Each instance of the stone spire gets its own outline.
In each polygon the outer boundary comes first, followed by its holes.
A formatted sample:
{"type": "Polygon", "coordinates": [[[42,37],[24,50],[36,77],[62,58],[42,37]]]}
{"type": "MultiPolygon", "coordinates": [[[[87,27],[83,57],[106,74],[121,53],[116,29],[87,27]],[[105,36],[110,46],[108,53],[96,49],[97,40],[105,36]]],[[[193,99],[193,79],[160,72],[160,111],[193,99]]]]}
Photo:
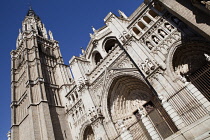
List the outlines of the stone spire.
{"type": "MultiPolygon", "coordinates": [[[[48,36],[47,31],[44,25],[39,17],[32,8],[29,8],[28,12],[27,13],[25,18],[22,23],[22,29],[19,30],[19,34],[17,40],[16,46],[18,49],[18,47],[21,43],[21,39],[28,36],[29,35],[30,37],[33,33],[34,36],[38,36],[37,35],[46,39],[48,39],[48,36]]],[[[52,40],[53,40],[52,35],[52,31],[50,35],[51,39],[52,40]]]]}

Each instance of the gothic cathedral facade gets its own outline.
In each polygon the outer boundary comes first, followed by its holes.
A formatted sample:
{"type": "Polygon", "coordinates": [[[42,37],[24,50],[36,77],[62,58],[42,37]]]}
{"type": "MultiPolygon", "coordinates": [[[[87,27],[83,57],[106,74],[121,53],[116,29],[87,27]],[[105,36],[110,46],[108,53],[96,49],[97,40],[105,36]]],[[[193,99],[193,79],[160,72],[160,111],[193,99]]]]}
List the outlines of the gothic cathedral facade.
{"type": "Polygon", "coordinates": [[[12,100],[11,104],[12,116],[11,140],[159,140],[163,139],[172,140],[193,140],[210,139],[210,83],[210,29],[209,10],[210,5],[208,0],[201,1],[197,0],[186,1],[180,0],[146,0],[128,17],[121,11],[119,11],[119,17],[112,13],[110,13],[104,18],[105,26],[97,30],[93,28],[93,34],[90,34],[90,41],[86,48],[79,57],[74,56],[69,60],[69,65],[65,65],[63,61],[58,42],[54,39],[51,31],[47,32],[45,27],[41,20],[31,8],[22,23],[22,28],[19,33],[16,45],[16,50],[11,51],[11,88],[12,100]]]}

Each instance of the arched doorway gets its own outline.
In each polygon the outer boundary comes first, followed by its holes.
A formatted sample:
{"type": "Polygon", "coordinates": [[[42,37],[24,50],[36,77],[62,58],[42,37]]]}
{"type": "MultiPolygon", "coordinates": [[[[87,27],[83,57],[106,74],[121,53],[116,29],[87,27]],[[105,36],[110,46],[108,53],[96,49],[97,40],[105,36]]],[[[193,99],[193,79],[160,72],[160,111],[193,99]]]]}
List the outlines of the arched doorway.
{"type": "Polygon", "coordinates": [[[89,126],[87,126],[84,132],[83,140],[95,140],[94,135],[94,133],[92,128],[89,124],[89,126]]]}
{"type": "Polygon", "coordinates": [[[125,129],[129,130],[131,134],[135,140],[149,140],[152,138],[151,137],[147,130],[145,126],[148,124],[143,124],[141,120],[141,114],[139,110],[139,108],[144,108],[147,112],[147,116],[151,121],[157,132],[162,138],[165,138],[171,135],[178,130],[171,120],[164,109],[162,107],[159,100],[157,99],[156,95],[154,95],[149,87],[141,80],[131,76],[120,76],[115,79],[112,84],[109,90],[108,103],[108,108],[111,118],[115,125],[115,127],[119,133],[121,133],[121,129],[119,125],[118,124],[119,120],[123,120],[125,129]]]}
{"type": "Polygon", "coordinates": [[[195,44],[191,45],[185,45],[177,47],[177,48],[173,56],[173,60],[172,62],[173,68],[176,74],[184,78],[185,78],[186,81],[190,82],[205,96],[208,101],[210,101],[210,90],[209,92],[210,86],[209,87],[210,79],[209,77],[210,73],[210,49],[209,45],[198,45],[195,44]]]}

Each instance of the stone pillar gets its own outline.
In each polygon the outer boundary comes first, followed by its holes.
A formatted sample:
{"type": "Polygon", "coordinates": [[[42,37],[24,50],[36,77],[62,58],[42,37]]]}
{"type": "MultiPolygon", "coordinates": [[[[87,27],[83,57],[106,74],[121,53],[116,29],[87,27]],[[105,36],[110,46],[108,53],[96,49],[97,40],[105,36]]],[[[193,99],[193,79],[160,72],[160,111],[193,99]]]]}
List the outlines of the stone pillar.
{"type": "Polygon", "coordinates": [[[161,138],[157,132],[155,128],[150,120],[147,116],[147,115],[146,111],[142,108],[138,108],[139,113],[141,116],[142,123],[143,123],[149,134],[153,140],[161,140],[161,138]]]}
{"type": "Polygon", "coordinates": [[[128,130],[125,128],[123,120],[118,120],[118,125],[120,126],[121,130],[121,135],[120,135],[122,139],[123,140],[133,140],[133,138],[129,131],[130,130],[128,130]]]}

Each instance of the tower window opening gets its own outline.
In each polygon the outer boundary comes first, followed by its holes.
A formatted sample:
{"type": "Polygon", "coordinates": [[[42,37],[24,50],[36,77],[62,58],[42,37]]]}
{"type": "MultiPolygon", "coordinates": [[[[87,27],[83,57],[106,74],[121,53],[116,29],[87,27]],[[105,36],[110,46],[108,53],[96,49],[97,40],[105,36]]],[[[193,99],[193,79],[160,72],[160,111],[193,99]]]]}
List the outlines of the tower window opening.
{"type": "Polygon", "coordinates": [[[95,55],[94,59],[95,61],[96,66],[101,60],[102,59],[103,59],[99,52],[96,52],[95,55]]]}
{"type": "Polygon", "coordinates": [[[119,44],[117,40],[115,39],[110,39],[106,41],[105,46],[104,48],[107,53],[111,50],[114,48],[112,47],[114,47],[118,44],[119,44]]]}

